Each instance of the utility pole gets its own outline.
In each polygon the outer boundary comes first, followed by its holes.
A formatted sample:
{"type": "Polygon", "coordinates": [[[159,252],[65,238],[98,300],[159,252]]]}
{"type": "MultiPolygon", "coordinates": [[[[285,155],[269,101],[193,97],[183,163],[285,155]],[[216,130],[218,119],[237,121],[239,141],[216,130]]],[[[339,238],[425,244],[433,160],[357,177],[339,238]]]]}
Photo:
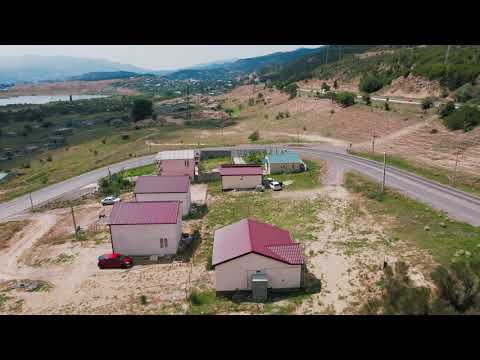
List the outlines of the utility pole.
{"type": "Polygon", "coordinates": [[[112,177],[111,172],[109,166],[107,169],[108,169],[109,176],[110,182],[112,177]]]}
{"type": "Polygon", "coordinates": [[[374,154],[375,150],[375,134],[373,134],[372,139],[372,154],[374,154]]]}
{"type": "Polygon", "coordinates": [[[384,193],[385,186],[386,170],[386,152],[384,152],[384,161],[383,172],[383,176],[381,192],[384,193]]]}
{"type": "Polygon", "coordinates": [[[30,191],[29,196],[29,197],[31,205],[31,210],[33,211],[34,209],[32,197],[32,193],[30,191]]]}
{"type": "Polygon", "coordinates": [[[74,228],[75,237],[78,238],[78,235],[76,222],[74,213],[73,208],[73,206],[71,206],[71,211],[72,217],[74,228]]]}
{"type": "Polygon", "coordinates": [[[459,149],[456,154],[456,158],[454,170],[453,181],[452,180],[453,185],[455,185],[456,177],[458,163],[460,151],[459,149]]]}

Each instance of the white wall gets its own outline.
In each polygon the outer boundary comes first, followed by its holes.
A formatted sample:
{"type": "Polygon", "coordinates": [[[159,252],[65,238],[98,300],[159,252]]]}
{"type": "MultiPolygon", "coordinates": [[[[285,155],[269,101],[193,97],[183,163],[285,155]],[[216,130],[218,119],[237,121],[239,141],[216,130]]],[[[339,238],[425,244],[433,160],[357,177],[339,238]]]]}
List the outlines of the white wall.
{"type": "Polygon", "coordinates": [[[190,212],[191,201],[190,188],[188,193],[163,193],[141,194],[135,194],[136,201],[180,201],[182,208],[182,215],[186,215],[190,212]]]}
{"type": "Polygon", "coordinates": [[[158,224],[136,225],[110,225],[114,252],[124,255],[144,256],[157,255],[161,256],[176,253],[181,236],[182,229],[181,212],[178,213],[177,224],[158,224]],[[168,246],[165,248],[160,248],[160,238],[168,238],[168,246]]]}
{"type": "Polygon", "coordinates": [[[226,190],[227,189],[252,189],[261,184],[262,182],[262,175],[247,175],[245,176],[222,176],[222,189],[226,190]]]}
{"type": "Polygon", "coordinates": [[[299,288],[301,284],[301,265],[290,265],[253,253],[246,255],[219,265],[215,266],[215,286],[217,291],[224,291],[247,290],[251,289],[249,282],[251,274],[259,270],[265,272],[269,280],[269,287],[274,289],[291,288],[299,288]]]}

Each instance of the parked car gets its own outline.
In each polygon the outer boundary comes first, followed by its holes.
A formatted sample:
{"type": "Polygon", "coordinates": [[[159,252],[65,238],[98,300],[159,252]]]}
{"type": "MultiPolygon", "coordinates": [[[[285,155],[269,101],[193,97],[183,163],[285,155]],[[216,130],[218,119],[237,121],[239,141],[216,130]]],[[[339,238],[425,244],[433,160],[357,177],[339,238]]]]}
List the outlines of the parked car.
{"type": "Polygon", "coordinates": [[[103,206],[108,205],[112,205],[117,202],[121,201],[121,199],[117,197],[111,196],[107,196],[101,200],[101,203],[103,206]]]}
{"type": "Polygon", "coordinates": [[[124,256],[116,253],[108,253],[110,254],[105,254],[98,257],[98,266],[100,269],[113,268],[129,268],[133,266],[133,261],[132,257],[128,256],[124,256]]]}
{"type": "Polygon", "coordinates": [[[275,181],[271,182],[269,186],[271,187],[269,188],[275,191],[277,191],[282,190],[282,186],[279,182],[275,181]]]}
{"type": "Polygon", "coordinates": [[[265,178],[264,180],[263,178],[262,184],[263,186],[268,187],[271,185],[269,184],[275,180],[271,178],[265,178]]]}

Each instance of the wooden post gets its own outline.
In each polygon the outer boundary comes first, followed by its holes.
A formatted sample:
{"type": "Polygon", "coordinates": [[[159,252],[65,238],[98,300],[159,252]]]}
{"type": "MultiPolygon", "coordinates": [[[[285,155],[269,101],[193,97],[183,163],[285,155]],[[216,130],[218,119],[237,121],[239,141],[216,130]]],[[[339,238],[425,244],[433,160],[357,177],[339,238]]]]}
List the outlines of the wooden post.
{"type": "Polygon", "coordinates": [[[384,193],[385,187],[386,170],[386,152],[384,152],[384,161],[383,172],[382,189],[382,193],[384,193]]]}
{"type": "Polygon", "coordinates": [[[71,211],[72,217],[74,228],[75,237],[78,238],[78,234],[77,229],[76,222],[73,209],[73,206],[71,206],[71,211]]]}
{"type": "Polygon", "coordinates": [[[372,154],[374,154],[375,150],[375,133],[372,137],[372,154]]]}

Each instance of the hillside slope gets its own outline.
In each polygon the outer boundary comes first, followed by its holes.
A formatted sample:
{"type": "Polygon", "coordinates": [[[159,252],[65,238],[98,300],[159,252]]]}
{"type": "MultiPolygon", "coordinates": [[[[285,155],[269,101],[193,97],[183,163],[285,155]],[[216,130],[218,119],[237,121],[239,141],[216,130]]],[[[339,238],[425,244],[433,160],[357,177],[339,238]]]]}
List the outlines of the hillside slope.
{"type": "Polygon", "coordinates": [[[269,80],[278,86],[307,79],[338,79],[344,82],[357,82],[364,77],[375,78],[375,85],[368,90],[377,91],[392,84],[395,79],[403,78],[411,80],[422,79],[439,83],[435,90],[430,95],[437,95],[441,87],[444,93],[448,91],[454,91],[469,83],[475,83],[480,74],[480,46],[460,45],[451,46],[446,63],[447,45],[410,46],[406,45],[389,46],[385,45],[336,45],[323,48],[318,52],[290,62],[270,72],[264,73],[264,80],[269,80]]]}

